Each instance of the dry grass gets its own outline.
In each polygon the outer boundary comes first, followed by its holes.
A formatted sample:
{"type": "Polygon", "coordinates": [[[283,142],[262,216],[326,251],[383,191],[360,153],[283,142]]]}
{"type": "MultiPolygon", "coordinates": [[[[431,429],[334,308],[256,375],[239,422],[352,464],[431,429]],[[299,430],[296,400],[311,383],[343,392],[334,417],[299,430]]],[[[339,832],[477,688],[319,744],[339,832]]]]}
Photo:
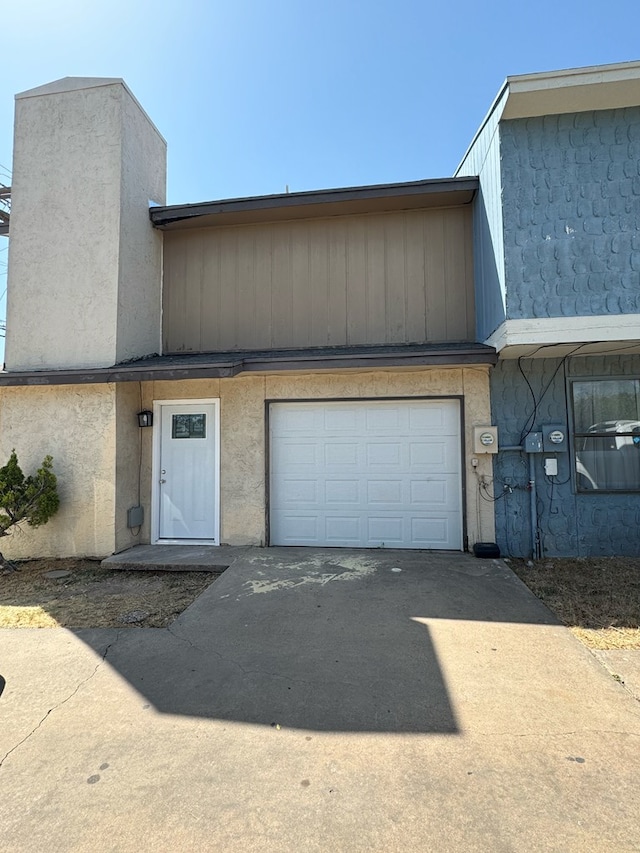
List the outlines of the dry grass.
{"type": "Polygon", "coordinates": [[[549,558],[529,564],[524,560],[510,559],[508,564],[537,597],[541,599],[586,647],[597,649],[640,649],[640,557],[612,557],[608,558],[549,558]]]}
{"type": "Polygon", "coordinates": [[[34,560],[21,563],[19,573],[0,573],[0,628],[41,628],[54,627],[83,628],[133,627],[167,627],[183,612],[218,576],[207,572],[176,572],[126,571],[101,568],[99,561],[67,559],[63,560],[34,560]],[[68,570],[71,575],[60,579],[50,579],[44,576],[51,570],[68,570]],[[134,611],[139,611],[147,615],[138,621],[129,623],[121,618],[134,611]]]}

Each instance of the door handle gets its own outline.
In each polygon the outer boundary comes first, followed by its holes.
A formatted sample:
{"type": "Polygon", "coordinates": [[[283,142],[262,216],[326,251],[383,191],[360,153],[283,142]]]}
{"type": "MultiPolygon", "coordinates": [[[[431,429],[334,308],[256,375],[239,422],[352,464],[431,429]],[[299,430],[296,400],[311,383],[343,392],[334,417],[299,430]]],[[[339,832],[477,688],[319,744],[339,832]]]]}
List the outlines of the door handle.
{"type": "Polygon", "coordinates": [[[160,479],[160,484],[162,484],[166,483],[166,479],[160,479]]]}

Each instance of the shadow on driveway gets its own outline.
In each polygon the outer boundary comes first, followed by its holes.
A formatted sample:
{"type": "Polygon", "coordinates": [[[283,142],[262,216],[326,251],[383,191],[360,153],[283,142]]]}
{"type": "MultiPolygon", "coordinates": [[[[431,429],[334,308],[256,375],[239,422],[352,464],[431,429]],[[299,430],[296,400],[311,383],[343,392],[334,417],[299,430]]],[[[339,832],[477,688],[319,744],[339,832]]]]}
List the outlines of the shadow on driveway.
{"type": "Polygon", "coordinates": [[[102,655],[107,647],[106,661],[162,713],[322,731],[443,733],[454,734],[459,730],[441,667],[430,634],[428,620],[557,624],[554,618],[501,561],[478,560],[467,554],[435,552],[346,551],[279,548],[253,551],[238,561],[167,629],[131,629],[119,632],[97,630],[73,632],[102,655]]]}

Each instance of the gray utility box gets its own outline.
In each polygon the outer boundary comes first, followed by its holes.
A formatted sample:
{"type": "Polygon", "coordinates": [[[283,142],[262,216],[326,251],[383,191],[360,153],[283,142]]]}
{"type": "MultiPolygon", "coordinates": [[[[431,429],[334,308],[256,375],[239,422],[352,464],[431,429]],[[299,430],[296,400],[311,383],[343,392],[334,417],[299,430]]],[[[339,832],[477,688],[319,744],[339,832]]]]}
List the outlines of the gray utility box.
{"type": "Polygon", "coordinates": [[[524,447],[526,453],[541,453],[543,449],[542,440],[542,432],[532,432],[525,436],[524,447]]]}
{"type": "Polygon", "coordinates": [[[130,508],[127,513],[127,527],[130,529],[142,526],[144,518],[144,511],[142,506],[138,505],[130,508]]]}

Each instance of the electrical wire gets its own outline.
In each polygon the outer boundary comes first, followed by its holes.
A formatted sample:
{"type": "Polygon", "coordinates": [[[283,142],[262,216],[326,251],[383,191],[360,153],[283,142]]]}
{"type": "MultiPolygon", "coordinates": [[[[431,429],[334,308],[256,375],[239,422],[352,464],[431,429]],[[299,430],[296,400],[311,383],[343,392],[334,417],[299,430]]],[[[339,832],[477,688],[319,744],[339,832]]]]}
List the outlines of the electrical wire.
{"type": "Polygon", "coordinates": [[[504,499],[509,492],[505,491],[498,495],[491,495],[488,490],[488,484],[484,482],[479,482],[479,491],[480,497],[484,500],[488,502],[494,503],[502,499],[504,499]]]}
{"type": "MultiPolygon", "coordinates": [[[[518,357],[518,367],[530,390],[534,405],[533,411],[526,419],[525,424],[521,433],[519,442],[521,445],[526,436],[530,434],[536,421],[537,414],[540,404],[551,386],[561,367],[565,365],[566,361],[579,350],[589,344],[580,344],[562,357],[559,363],[556,367],[551,377],[543,388],[537,401],[531,385],[521,365],[521,359],[526,357],[524,356],[518,357]]],[[[542,345],[526,358],[532,358],[534,354],[543,349],[557,345],[554,344],[550,345],[542,345]]]]}

